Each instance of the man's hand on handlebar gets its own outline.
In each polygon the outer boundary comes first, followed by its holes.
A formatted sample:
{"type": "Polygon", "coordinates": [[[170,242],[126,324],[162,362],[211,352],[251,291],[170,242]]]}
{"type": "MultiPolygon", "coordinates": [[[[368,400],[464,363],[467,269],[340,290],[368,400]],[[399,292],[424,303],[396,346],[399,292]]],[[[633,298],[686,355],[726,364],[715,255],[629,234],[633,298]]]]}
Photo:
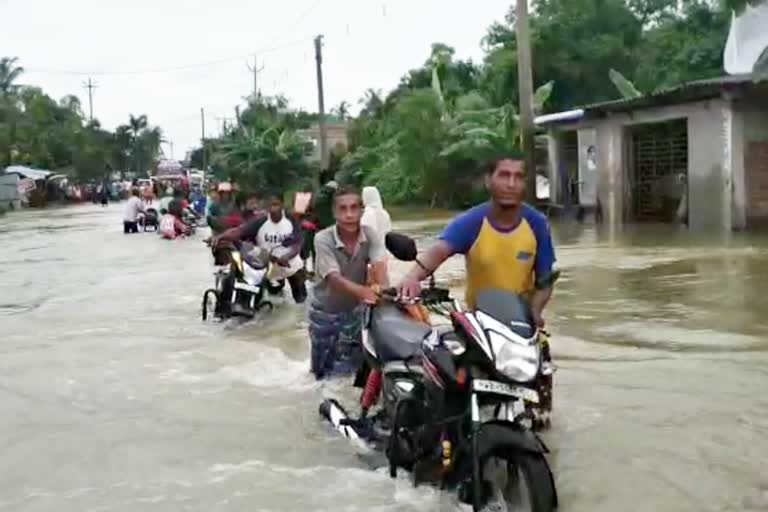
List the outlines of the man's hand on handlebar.
{"type": "Polygon", "coordinates": [[[399,299],[407,301],[417,299],[421,297],[422,288],[419,280],[408,277],[405,278],[397,288],[399,299]]]}
{"type": "Polygon", "coordinates": [[[360,295],[359,297],[362,302],[369,305],[375,305],[379,300],[379,294],[373,289],[369,287],[361,287],[360,295]]]}
{"type": "Polygon", "coordinates": [[[270,259],[271,261],[279,266],[284,267],[289,267],[290,265],[290,260],[284,256],[282,256],[278,257],[274,255],[270,255],[270,259]]]}

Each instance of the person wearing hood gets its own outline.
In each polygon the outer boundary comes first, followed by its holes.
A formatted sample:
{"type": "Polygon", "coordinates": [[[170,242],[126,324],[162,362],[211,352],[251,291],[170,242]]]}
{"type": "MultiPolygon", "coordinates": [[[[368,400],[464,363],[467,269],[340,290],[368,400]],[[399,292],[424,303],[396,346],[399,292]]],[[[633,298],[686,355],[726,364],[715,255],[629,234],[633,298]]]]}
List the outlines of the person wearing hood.
{"type": "Polygon", "coordinates": [[[389,213],[384,209],[383,204],[379,190],[373,186],[368,186],[363,188],[362,195],[362,199],[364,206],[364,212],[362,216],[361,223],[363,226],[367,226],[373,229],[382,240],[392,228],[391,219],[389,213]]]}

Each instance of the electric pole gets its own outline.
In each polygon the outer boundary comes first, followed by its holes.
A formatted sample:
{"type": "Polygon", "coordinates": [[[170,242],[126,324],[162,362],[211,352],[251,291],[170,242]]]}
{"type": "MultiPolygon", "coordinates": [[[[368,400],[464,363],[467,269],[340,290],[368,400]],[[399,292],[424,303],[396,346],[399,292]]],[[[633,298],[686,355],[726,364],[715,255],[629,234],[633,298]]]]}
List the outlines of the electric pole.
{"type": "MultiPolygon", "coordinates": [[[[325,125],[324,95],[322,69],[322,35],[318,35],[314,40],[316,61],[318,100],[318,109],[319,117],[318,121],[320,154],[320,169],[321,173],[326,170],[327,164],[327,147],[325,125]]],[[[319,188],[320,184],[320,175],[318,175],[317,184],[319,188]]]]}
{"type": "Polygon", "coordinates": [[[207,152],[205,140],[205,115],[204,108],[201,107],[200,111],[201,113],[201,127],[203,160],[203,173],[207,172],[207,152]]]}
{"type": "Polygon", "coordinates": [[[89,77],[87,82],[83,83],[83,87],[88,90],[89,104],[89,119],[92,123],[93,119],[93,89],[97,88],[97,84],[93,83],[90,77],[89,77]]]}
{"type": "Polygon", "coordinates": [[[253,94],[254,102],[258,97],[259,93],[258,84],[258,74],[264,70],[264,65],[258,67],[257,57],[258,56],[254,55],[254,59],[253,68],[247,63],[247,67],[253,74],[253,94]]]}
{"type": "Polygon", "coordinates": [[[528,0],[517,0],[516,7],[515,36],[517,44],[520,123],[526,175],[526,187],[529,202],[533,203],[537,200],[536,189],[535,140],[535,134],[533,114],[533,89],[530,26],[528,14],[528,0]]]}

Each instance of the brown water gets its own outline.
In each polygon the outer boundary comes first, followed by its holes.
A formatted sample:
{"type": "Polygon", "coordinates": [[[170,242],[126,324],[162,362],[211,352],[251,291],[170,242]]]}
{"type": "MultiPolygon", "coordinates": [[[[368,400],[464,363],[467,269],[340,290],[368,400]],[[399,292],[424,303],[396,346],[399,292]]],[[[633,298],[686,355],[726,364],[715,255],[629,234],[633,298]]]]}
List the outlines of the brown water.
{"type": "MultiPolygon", "coordinates": [[[[239,326],[200,323],[201,291],[212,282],[209,257],[199,239],[165,242],[150,234],[123,236],[120,204],[104,210],[94,206],[6,215],[0,223],[0,511],[466,511],[450,496],[427,487],[413,489],[405,476],[395,481],[362,465],[347,444],[327,429],[315,412],[325,390],[308,376],[308,349],[302,310],[288,303],[263,320],[239,326]]],[[[557,360],[554,427],[546,437],[564,511],[768,511],[768,239],[743,236],[703,240],[673,229],[636,228],[619,235],[577,225],[554,225],[559,260],[564,273],[547,316],[557,360]]],[[[438,278],[461,290],[462,262],[451,260],[438,278]]],[[[428,239],[440,225],[406,221],[399,227],[428,239]]]]}

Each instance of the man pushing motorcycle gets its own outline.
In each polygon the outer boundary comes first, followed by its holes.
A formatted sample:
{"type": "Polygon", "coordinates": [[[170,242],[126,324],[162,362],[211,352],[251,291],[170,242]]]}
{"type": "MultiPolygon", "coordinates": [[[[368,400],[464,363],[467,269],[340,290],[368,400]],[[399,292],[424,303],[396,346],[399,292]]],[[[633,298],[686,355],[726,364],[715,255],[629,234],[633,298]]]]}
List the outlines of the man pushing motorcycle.
{"type": "MultiPolygon", "coordinates": [[[[275,191],[268,195],[268,208],[266,214],[260,213],[247,222],[213,237],[210,242],[213,246],[232,241],[251,241],[258,250],[264,250],[268,252],[272,261],[276,264],[270,276],[271,280],[280,282],[288,280],[295,303],[303,303],[307,297],[306,280],[302,262],[299,255],[302,244],[302,236],[300,227],[296,221],[285,213],[281,192],[275,191]]],[[[229,297],[229,291],[224,291],[225,298],[229,297]]]]}
{"type": "MultiPolygon", "coordinates": [[[[405,300],[420,297],[421,282],[434,272],[450,257],[462,253],[466,259],[467,282],[465,299],[468,307],[474,310],[478,293],[490,289],[509,291],[522,295],[528,299],[534,321],[540,328],[544,326],[543,312],[552,295],[553,287],[560,273],[555,268],[555,255],[548,221],[544,215],[524,202],[526,170],[521,161],[504,157],[488,161],[483,167],[487,187],[490,193],[490,201],[477,206],[454,218],[439,237],[439,241],[425,253],[399,286],[399,295],[405,300]]],[[[552,402],[552,377],[551,372],[537,380],[541,401],[535,413],[537,425],[545,427],[549,425],[552,402]]],[[[550,361],[548,336],[544,333],[540,340],[544,350],[544,361],[550,361]]]]}
{"type": "Polygon", "coordinates": [[[555,255],[548,222],[544,215],[524,202],[526,172],[521,161],[505,157],[491,160],[484,165],[485,181],[490,194],[490,201],[475,207],[453,219],[439,238],[438,242],[420,257],[419,263],[407,275],[398,288],[403,299],[419,297],[421,290],[421,283],[452,255],[463,254],[466,258],[467,277],[466,300],[468,306],[474,309],[477,292],[486,289],[501,289],[525,295],[529,300],[534,318],[539,327],[544,326],[543,311],[550,298],[558,273],[555,269],[555,255]]]}

